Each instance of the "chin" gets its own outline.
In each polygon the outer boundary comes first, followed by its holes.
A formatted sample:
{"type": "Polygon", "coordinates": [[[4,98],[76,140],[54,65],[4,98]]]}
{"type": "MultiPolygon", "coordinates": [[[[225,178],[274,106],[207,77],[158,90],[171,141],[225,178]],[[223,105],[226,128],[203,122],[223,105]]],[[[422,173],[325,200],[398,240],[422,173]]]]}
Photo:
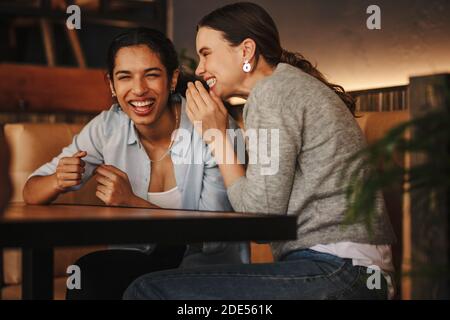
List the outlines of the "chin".
{"type": "Polygon", "coordinates": [[[213,87],[213,89],[214,93],[224,101],[230,99],[228,98],[234,97],[236,96],[236,92],[231,88],[222,87],[218,86],[219,87],[213,87]]]}
{"type": "Polygon", "coordinates": [[[137,125],[143,125],[152,126],[150,125],[154,124],[155,120],[153,117],[150,118],[134,117],[130,119],[137,125]]]}
{"type": "Polygon", "coordinates": [[[211,88],[210,91],[213,91],[215,95],[221,98],[222,100],[225,99],[226,93],[224,93],[222,89],[221,91],[218,87],[215,86],[211,88]]]}
{"type": "Polygon", "coordinates": [[[229,99],[235,96],[233,94],[221,93],[222,94],[217,94],[217,96],[221,98],[221,101],[222,99],[224,101],[229,99]]]}

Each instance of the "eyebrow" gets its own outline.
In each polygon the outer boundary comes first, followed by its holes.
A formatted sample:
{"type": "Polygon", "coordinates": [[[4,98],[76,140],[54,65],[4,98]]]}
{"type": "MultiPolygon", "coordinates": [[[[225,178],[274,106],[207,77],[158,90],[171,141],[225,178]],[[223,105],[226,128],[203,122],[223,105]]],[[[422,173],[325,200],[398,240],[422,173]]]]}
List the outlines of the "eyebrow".
{"type": "Polygon", "coordinates": [[[211,49],[207,47],[203,47],[197,52],[201,55],[205,53],[203,52],[211,49]]]}
{"type": "MultiPolygon", "coordinates": [[[[143,71],[146,73],[150,71],[158,71],[162,72],[162,69],[157,67],[150,67],[152,68],[147,68],[143,71]]],[[[115,75],[122,74],[120,73],[127,74],[131,74],[131,72],[127,70],[119,70],[115,72],[115,75]]]]}

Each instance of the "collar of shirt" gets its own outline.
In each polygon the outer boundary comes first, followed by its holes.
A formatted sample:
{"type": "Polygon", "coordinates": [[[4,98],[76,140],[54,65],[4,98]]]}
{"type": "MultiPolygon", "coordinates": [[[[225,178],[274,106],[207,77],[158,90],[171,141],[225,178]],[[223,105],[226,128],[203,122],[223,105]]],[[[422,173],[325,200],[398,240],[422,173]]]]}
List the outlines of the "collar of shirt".
{"type": "MultiPolygon", "coordinates": [[[[183,138],[179,139],[177,136],[175,139],[171,149],[171,154],[176,155],[180,157],[184,157],[187,153],[191,143],[192,139],[193,127],[192,123],[187,116],[186,111],[186,102],[185,98],[178,94],[177,98],[181,103],[181,107],[180,122],[179,129],[183,129],[183,138]]],[[[138,138],[138,134],[135,127],[133,123],[130,123],[130,128],[133,128],[128,131],[127,143],[130,145],[136,143],[141,144],[138,138]]],[[[114,109],[119,110],[123,112],[118,104],[114,104],[113,107],[114,109]]],[[[131,119],[128,121],[132,122],[131,119]]]]}

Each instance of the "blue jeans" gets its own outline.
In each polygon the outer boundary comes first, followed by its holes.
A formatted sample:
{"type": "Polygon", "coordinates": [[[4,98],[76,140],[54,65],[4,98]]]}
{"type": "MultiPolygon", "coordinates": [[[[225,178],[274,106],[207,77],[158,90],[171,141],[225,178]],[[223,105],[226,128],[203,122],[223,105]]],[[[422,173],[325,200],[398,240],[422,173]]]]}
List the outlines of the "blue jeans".
{"type": "Polygon", "coordinates": [[[387,284],[383,276],[381,279],[381,288],[370,290],[367,286],[367,278],[371,276],[365,267],[353,266],[351,259],[343,259],[336,256],[307,249],[292,252],[278,262],[265,264],[229,265],[221,265],[176,269],[150,273],[135,280],[125,291],[124,299],[143,299],[148,300],[173,299],[200,300],[215,299],[241,300],[288,299],[387,299],[387,284]]]}

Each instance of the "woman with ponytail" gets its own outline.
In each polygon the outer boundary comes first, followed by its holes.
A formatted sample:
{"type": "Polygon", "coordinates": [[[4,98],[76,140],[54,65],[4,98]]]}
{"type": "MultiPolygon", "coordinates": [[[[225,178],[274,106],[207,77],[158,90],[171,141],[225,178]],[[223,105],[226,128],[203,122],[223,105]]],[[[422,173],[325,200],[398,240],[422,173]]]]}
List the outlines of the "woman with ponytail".
{"type": "Polygon", "coordinates": [[[196,73],[206,81],[209,87],[209,92],[198,82],[188,84],[186,95],[188,116],[192,122],[201,121],[203,126],[197,128],[206,137],[205,130],[214,129],[222,134],[220,139],[206,140],[213,152],[224,180],[230,202],[235,211],[262,214],[293,215],[297,216],[297,240],[271,243],[272,251],[275,259],[274,263],[233,266],[229,265],[194,268],[181,271],[161,271],[138,278],[126,291],[125,298],[136,299],[385,299],[392,295],[391,271],[393,272],[390,244],[395,240],[381,194],[377,196],[377,213],[371,222],[372,229],[370,234],[362,220],[344,224],[347,205],[343,172],[349,165],[348,158],[365,146],[364,137],[353,117],[355,106],[354,101],[341,86],[329,83],[319,71],[301,55],[284,50],[281,45],[277,28],[269,14],[260,6],[250,3],[237,3],[222,7],[205,16],[198,24],[196,44],[200,60],[196,73]],[[223,161],[232,158],[237,159],[232,143],[225,133],[227,128],[227,112],[222,101],[237,96],[247,99],[243,114],[245,134],[259,139],[248,147],[250,160],[256,145],[267,144],[271,159],[279,159],[278,169],[269,173],[260,159],[261,151],[246,166],[234,161],[223,161]],[[369,278],[375,269],[380,270],[378,284],[372,291],[369,278]]]}

